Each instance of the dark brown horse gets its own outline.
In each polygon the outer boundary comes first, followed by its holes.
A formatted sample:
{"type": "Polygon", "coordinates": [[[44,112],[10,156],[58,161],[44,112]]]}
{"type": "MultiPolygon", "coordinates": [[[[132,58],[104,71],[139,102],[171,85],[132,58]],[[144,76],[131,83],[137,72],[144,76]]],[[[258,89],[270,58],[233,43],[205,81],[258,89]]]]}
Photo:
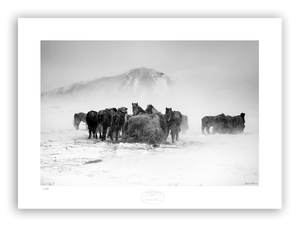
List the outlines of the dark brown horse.
{"type": "Polygon", "coordinates": [[[165,117],[167,124],[168,129],[167,132],[167,137],[170,131],[171,133],[172,142],[173,144],[176,136],[176,141],[178,141],[179,137],[179,133],[181,130],[180,126],[182,122],[182,114],[178,111],[173,111],[172,108],[166,108],[165,117]]]}

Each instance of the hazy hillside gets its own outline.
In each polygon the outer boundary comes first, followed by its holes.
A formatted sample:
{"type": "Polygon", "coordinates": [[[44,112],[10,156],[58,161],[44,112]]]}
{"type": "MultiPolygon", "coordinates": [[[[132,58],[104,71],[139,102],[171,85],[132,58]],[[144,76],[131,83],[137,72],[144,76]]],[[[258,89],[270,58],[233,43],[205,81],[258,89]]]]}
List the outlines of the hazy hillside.
{"type": "Polygon", "coordinates": [[[162,72],[157,71],[153,69],[143,68],[136,68],[138,69],[133,69],[123,74],[111,77],[102,77],[92,81],[84,81],[73,84],[67,87],[63,87],[47,92],[42,93],[41,97],[43,101],[48,100],[54,100],[65,99],[82,101],[86,102],[91,101],[96,101],[108,103],[118,103],[122,101],[132,100],[132,102],[138,101],[144,99],[164,96],[167,93],[175,87],[177,83],[162,72]]]}

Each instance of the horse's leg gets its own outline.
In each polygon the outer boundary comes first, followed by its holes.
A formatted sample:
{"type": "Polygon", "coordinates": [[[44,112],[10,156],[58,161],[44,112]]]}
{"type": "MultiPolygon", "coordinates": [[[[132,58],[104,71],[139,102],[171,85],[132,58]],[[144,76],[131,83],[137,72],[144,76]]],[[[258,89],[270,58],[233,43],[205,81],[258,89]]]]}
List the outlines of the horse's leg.
{"type": "Polygon", "coordinates": [[[113,137],[114,131],[113,127],[109,127],[108,133],[108,137],[112,140],[110,141],[113,141],[113,137]]]}
{"type": "Polygon", "coordinates": [[[114,134],[114,130],[111,130],[110,134],[109,135],[110,138],[112,142],[113,140],[114,134]]]}
{"type": "Polygon", "coordinates": [[[110,127],[111,126],[107,126],[106,128],[105,135],[106,138],[109,137],[110,127]]]}
{"type": "Polygon", "coordinates": [[[117,128],[116,133],[116,141],[118,141],[119,131],[117,128]]]}
{"type": "Polygon", "coordinates": [[[102,141],[106,140],[107,126],[103,126],[102,140],[102,141]]]}
{"type": "Polygon", "coordinates": [[[94,125],[91,130],[92,136],[92,138],[95,138],[94,125]]]}
{"type": "Polygon", "coordinates": [[[165,130],[167,131],[166,138],[167,140],[169,133],[170,135],[170,128],[169,127],[165,130]]]}
{"type": "Polygon", "coordinates": [[[88,139],[91,139],[91,135],[92,134],[91,130],[92,132],[91,127],[87,128],[89,129],[89,135],[88,139]]]}
{"type": "Polygon", "coordinates": [[[103,129],[101,124],[98,124],[97,131],[98,129],[99,135],[99,139],[101,139],[103,134],[103,130],[102,132],[103,129]]]}
{"type": "Polygon", "coordinates": [[[179,137],[179,133],[181,130],[180,129],[176,129],[176,141],[178,141],[179,137]]]}
{"type": "Polygon", "coordinates": [[[172,143],[176,143],[175,142],[176,130],[175,132],[175,129],[172,133],[172,143]]]}
{"type": "Polygon", "coordinates": [[[175,137],[175,132],[173,128],[171,131],[171,135],[172,143],[176,142],[174,141],[175,137]]]}
{"type": "Polygon", "coordinates": [[[205,134],[204,130],[205,128],[206,127],[202,126],[202,134],[205,134]]]}
{"type": "Polygon", "coordinates": [[[207,134],[210,134],[210,126],[207,126],[206,128],[207,134]]]}
{"type": "Polygon", "coordinates": [[[78,130],[78,123],[76,119],[75,118],[73,124],[76,130],[78,130]]]}
{"type": "Polygon", "coordinates": [[[103,138],[102,137],[101,132],[101,125],[99,125],[98,128],[99,135],[99,139],[103,138]]]}
{"type": "Polygon", "coordinates": [[[97,126],[95,126],[94,131],[94,137],[97,139],[98,138],[97,133],[97,126]]]}
{"type": "Polygon", "coordinates": [[[99,140],[101,137],[100,125],[99,123],[96,127],[96,134],[98,137],[98,131],[99,133],[99,140]]]}

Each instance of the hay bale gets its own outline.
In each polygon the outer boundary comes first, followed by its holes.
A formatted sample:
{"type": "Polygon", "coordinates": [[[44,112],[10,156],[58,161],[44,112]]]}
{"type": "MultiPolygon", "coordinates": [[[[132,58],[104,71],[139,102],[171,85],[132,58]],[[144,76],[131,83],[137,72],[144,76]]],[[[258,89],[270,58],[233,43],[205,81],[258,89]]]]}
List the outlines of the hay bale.
{"type": "Polygon", "coordinates": [[[164,117],[162,114],[143,114],[139,115],[133,116],[126,122],[125,127],[125,131],[124,136],[123,138],[125,142],[134,143],[138,142],[139,143],[145,143],[154,144],[165,143],[166,141],[166,125],[164,117]]]}

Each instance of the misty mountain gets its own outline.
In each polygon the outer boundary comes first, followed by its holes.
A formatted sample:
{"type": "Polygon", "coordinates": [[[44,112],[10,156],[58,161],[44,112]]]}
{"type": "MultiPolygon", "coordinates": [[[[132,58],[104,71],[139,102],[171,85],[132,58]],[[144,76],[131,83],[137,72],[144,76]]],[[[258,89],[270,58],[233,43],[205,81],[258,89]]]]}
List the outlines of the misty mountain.
{"type": "Polygon", "coordinates": [[[103,99],[137,99],[160,95],[175,88],[178,84],[175,79],[171,78],[162,72],[147,68],[136,68],[117,76],[109,77],[103,77],[90,81],[84,81],[70,85],[70,86],[58,88],[41,94],[42,99],[44,100],[60,98],[73,98],[87,100],[96,98],[100,100],[103,99]]]}
{"type": "Polygon", "coordinates": [[[81,111],[86,112],[90,110],[98,110],[106,108],[126,106],[131,112],[131,103],[138,102],[141,107],[145,109],[148,104],[154,105],[159,111],[164,112],[166,107],[181,111],[183,113],[199,121],[199,118],[208,115],[216,115],[221,113],[225,113],[231,115],[236,115],[245,112],[249,116],[258,114],[258,83],[255,79],[249,80],[240,76],[239,72],[231,72],[231,74],[235,74],[232,80],[227,70],[205,68],[204,70],[180,72],[176,75],[169,76],[164,73],[153,69],[145,68],[136,68],[117,76],[109,77],[103,77],[90,81],[84,81],[50,91],[41,94],[43,105],[48,105],[52,107],[68,107],[77,111],[81,111]]]}

